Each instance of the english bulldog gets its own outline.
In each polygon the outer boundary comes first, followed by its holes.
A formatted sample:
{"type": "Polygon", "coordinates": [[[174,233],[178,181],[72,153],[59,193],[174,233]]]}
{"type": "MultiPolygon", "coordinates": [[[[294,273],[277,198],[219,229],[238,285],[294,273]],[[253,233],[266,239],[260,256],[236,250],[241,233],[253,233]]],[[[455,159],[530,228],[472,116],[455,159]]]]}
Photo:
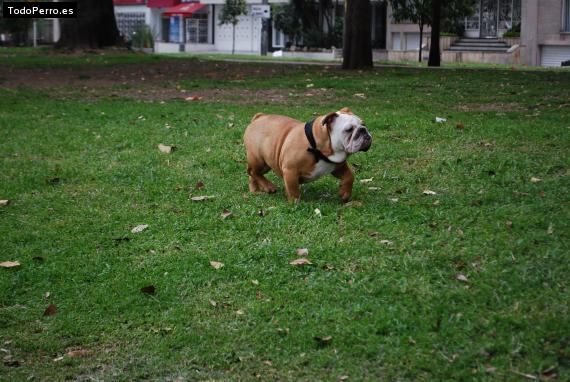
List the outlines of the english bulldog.
{"type": "Polygon", "coordinates": [[[260,191],[275,193],[276,187],[264,176],[270,169],[284,179],[286,195],[289,201],[300,201],[300,184],[310,182],[330,173],[341,181],[339,193],[342,202],[347,202],[351,196],[354,179],[354,175],[346,161],[349,156],[359,151],[366,151],[371,147],[372,139],[363,121],[348,108],[344,108],[339,111],[320,116],[305,123],[286,116],[257,113],[244,132],[244,142],[247,153],[247,172],[249,176],[249,190],[254,193],[260,191]]]}

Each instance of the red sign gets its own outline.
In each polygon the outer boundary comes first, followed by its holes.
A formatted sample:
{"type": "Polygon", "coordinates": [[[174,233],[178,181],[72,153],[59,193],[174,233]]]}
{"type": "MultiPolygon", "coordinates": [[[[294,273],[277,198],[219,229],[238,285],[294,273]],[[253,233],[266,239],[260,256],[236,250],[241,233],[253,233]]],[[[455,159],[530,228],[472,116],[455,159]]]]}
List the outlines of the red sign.
{"type": "Polygon", "coordinates": [[[148,0],[146,5],[150,8],[158,8],[171,7],[177,5],[182,1],[180,0],[148,0]]]}
{"type": "Polygon", "coordinates": [[[115,5],[144,5],[146,4],[146,0],[114,0],[113,3],[115,5]]]}

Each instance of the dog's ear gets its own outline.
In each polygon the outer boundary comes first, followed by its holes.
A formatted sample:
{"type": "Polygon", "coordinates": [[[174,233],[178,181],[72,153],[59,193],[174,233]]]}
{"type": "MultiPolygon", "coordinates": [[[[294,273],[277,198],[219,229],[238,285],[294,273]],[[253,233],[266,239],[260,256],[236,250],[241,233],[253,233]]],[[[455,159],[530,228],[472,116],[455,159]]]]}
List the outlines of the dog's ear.
{"type": "Polygon", "coordinates": [[[352,110],[351,109],[347,107],[343,107],[343,108],[339,110],[339,112],[347,114],[353,114],[352,110]]]}
{"type": "Polygon", "coordinates": [[[336,112],[332,112],[328,114],[323,118],[322,123],[323,126],[327,126],[328,129],[330,129],[336,117],[338,117],[338,113],[336,112]]]}

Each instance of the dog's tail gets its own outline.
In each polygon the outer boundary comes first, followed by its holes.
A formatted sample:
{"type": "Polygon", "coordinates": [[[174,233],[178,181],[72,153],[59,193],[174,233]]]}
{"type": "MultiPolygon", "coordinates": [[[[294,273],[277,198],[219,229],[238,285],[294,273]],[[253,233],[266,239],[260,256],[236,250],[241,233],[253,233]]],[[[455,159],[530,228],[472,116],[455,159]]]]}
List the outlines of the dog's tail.
{"type": "Polygon", "coordinates": [[[255,114],[251,121],[252,122],[259,118],[259,117],[265,115],[262,113],[259,113],[255,114]]]}

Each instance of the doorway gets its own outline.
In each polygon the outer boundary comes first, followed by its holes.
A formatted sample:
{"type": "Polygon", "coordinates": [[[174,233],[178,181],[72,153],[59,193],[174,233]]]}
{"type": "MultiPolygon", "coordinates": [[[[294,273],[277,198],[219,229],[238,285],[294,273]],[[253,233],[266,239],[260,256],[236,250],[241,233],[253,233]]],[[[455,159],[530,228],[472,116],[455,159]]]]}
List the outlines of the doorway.
{"type": "Polygon", "coordinates": [[[480,7],[480,16],[481,20],[480,25],[480,38],[495,38],[499,35],[497,34],[498,16],[498,0],[481,0],[480,7]]]}

